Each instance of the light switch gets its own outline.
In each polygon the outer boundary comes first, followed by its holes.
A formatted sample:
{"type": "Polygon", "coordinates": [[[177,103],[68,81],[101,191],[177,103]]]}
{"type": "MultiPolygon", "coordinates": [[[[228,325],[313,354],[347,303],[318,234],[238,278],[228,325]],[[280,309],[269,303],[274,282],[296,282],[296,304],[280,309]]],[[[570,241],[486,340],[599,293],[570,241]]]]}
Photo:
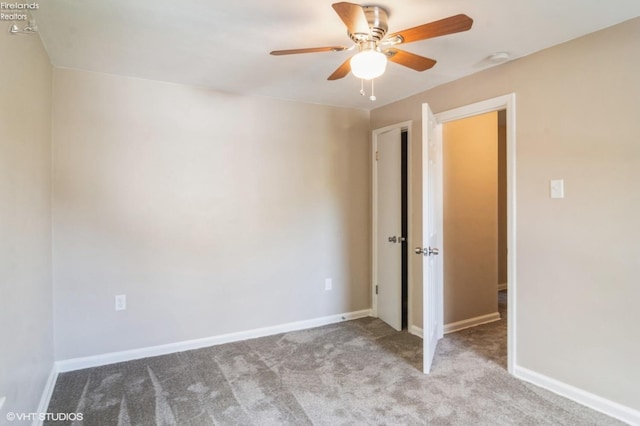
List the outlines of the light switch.
{"type": "Polygon", "coordinates": [[[550,180],[550,197],[553,199],[557,199],[564,198],[564,180],[560,179],[558,180],[550,180]]]}

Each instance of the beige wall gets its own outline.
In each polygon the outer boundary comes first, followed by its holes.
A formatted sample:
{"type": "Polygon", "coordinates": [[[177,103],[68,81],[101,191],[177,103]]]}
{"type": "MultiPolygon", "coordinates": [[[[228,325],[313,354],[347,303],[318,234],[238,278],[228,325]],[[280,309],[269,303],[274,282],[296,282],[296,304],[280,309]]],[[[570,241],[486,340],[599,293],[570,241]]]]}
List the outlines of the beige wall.
{"type": "Polygon", "coordinates": [[[0,75],[2,79],[0,88],[0,397],[6,396],[6,402],[0,413],[0,423],[4,423],[6,412],[36,412],[45,383],[53,365],[53,336],[51,258],[51,66],[38,36],[12,36],[6,30],[10,23],[3,22],[0,38],[0,75]]]}
{"type": "Polygon", "coordinates": [[[444,265],[444,325],[496,313],[498,309],[496,292],[498,276],[498,128],[497,111],[443,124],[443,241],[445,250],[444,265]]]}
{"type": "MultiPolygon", "coordinates": [[[[637,337],[640,264],[640,227],[637,223],[640,216],[640,145],[637,140],[640,133],[640,54],[640,17],[627,22],[471,76],[372,111],[372,129],[410,119],[414,121],[413,170],[419,170],[421,103],[428,102],[436,113],[513,92],[517,95],[517,158],[516,163],[517,219],[517,365],[524,367],[633,408],[640,409],[640,395],[637,391],[640,375],[636,362],[640,357],[640,341],[637,337]],[[565,179],[566,198],[561,200],[549,198],[549,179],[565,179]]],[[[420,175],[413,175],[414,205],[420,206],[420,175]]],[[[420,228],[413,222],[412,239],[419,245],[420,228]]],[[[423,318],[413,315],[412,322],[419,325],[423,318]]],[[[413,313],[421,313],[421,307],[414,306],[413,313]]]]}
{"type": "Polygon", "coordinates": [[[207,337],[370,308],[370,160],[368,112],[269,99],[229,95],[192,87],[85,72],[56,69],[54,81],[54,257],[56,340],[56,356],[60,360],[207,337]],[[128,310],[114,312],[114,295],[127,294],[128,310]],[[333,278],[333,291],[324,291],[325,278],[333,278]]]}

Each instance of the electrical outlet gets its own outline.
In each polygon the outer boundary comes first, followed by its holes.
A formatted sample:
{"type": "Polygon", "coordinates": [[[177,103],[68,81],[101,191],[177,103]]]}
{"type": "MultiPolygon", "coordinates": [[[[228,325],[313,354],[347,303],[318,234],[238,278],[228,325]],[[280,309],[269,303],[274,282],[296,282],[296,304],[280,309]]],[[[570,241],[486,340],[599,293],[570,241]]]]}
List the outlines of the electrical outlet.
{"type": "Polygon", "coordinates": [[[332,290],[332,279],[330,278],[326,278],[325,281],[325,290],[328,291],[332,290]]]}
{"type": "Polygon", "coordinates": [[[550,180],[550,198],[557,199],[565,198],[564,197],[564,181],[561,179],[557,179],[553,180],[550,180]]]}
{"type": "Polygon", "coordinates": [[[126,295],[116,295],[115,298],[115,310],[117,311],[126,310],[126,295]]]}

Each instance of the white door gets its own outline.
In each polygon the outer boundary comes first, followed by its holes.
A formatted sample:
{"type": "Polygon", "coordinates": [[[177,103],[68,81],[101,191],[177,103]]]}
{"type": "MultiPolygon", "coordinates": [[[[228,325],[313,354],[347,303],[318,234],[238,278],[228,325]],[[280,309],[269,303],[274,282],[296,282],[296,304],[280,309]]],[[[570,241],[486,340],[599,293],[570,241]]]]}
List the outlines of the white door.
{"type": "Polygon", "coordinates": [[[377,308],[377,316],[399,332],[402,327],[402,293],[401,278],[402,256],[401,179],[401,128],[394,128],[386,132],[377,135],[377,147],[376,176],[377,198],[376,204],[377,218],[376,246],[377,308]]]}
{"type": "Polygon", "coordinates": [[[441,250],[442,244],[442,144],[441,129],[427,104],[423,104],[422,181],[423,204],[422,209],[423,241],[422,246],[415,249],[416,253],[422,255],[423,263],[423,370],[425,374],[429,373],[438,341],[443,335],[443,264],[441,250]]]}

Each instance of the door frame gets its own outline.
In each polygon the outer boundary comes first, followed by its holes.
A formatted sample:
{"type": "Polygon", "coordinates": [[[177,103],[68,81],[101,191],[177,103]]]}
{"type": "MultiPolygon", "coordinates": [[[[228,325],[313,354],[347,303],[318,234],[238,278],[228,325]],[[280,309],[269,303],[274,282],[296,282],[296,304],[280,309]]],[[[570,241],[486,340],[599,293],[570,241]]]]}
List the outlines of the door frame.
{"type": "Polygon", "coordinates": [[[517,334],[516,313],[517,306],[516,259],[516,97],[515,92],[435,114],[436,120],[440,129],[444,123],[499,110],[506,110],[507,133],[506,138],[507,200],[507,281],[508,288],[507,343],[507,368],[509,373],[513,375],[516,363],[517,334]]]}
{"type": "MultiPolygon", "coordinates": [[[[409,120],[380,128],[372,131],[371,169],[372,189],[372,217],[371,272],[372,316],[378,318],[378,296],[376,293],[376,287],[378,279],[377,274],[377,256],[378,252],[377,241],[378,233],[377,229],[378,225],[378,217],[377,204],[378,196],[377,173],[377,161],[376,156],[378,145],[378,136],[391,130],[396,128],[407,132],[407,210],[407,229],[406,241],[407,247],[411,247],[411,223],[413,215],[413,204],[411,194],[412,189],[411,174],[411,160],[412,150],[411,146],[412,136],[412,127],[413,121],[409,120]]],[[[407,298],[407,304],[408,328],[411,329],[412,298],[413,294],[412,287],[412,256],[408,255],[406,260],[408,269],[407,298]]]]}

